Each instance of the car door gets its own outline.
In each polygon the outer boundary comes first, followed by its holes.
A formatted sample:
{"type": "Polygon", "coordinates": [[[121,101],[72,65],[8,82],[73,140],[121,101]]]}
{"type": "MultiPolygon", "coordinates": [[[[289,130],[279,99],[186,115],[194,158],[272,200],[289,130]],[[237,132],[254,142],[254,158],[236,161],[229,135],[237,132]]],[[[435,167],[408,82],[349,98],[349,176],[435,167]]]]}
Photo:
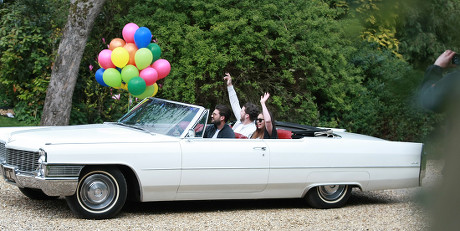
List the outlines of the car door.
{"type": "MultiPolygon", "coordinates": [[[[190,199],[196,199],[201,196],[207,197],[202,193],[250,193],[263,191],[266,187],[268,181],[269,167],[269,151],[263,140],[247,139],[217,139],[195,138],[186,138],[181,142],[182,156],[182,174],[178,194],[189,194],[190,199]],[[196,197],[191,194],[196,193],[196,197]]],[[[186,195],[182,195],[183,199],[188,197],[186,195]]],[[[179,199],[182,196],[178,195],[179,199]]]]}

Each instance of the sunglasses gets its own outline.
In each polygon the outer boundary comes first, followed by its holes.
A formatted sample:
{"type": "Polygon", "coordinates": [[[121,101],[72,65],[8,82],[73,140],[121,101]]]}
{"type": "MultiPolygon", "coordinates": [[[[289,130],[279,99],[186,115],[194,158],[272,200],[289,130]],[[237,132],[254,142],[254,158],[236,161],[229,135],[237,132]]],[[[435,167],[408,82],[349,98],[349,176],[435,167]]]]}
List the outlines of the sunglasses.
{"type": "Polygon", "coordinates": [[[262,121],[263,123],[264,119],[256,119],[256,121],[261,123],[262,121]]]}

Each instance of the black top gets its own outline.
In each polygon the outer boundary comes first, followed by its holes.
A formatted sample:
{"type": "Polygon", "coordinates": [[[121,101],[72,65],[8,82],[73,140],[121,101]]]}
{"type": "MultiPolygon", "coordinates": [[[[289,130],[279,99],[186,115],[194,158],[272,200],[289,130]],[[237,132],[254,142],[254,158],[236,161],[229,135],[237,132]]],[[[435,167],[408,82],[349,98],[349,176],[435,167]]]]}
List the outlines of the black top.
{"type": "Polygon", "coordinates": [[[264,139],[278,139],[278,136],[275,124],[273,123],[272,122],[273,126],[272,131],[272,136],[270,136],[266,128],[265,127],[264,135],[264,139]]]}
{"type": "MultiPolygon", "coordinates": [[[[232,129],[229,125],[225,124],[222,130],[218,133],[217,138],[235,138],[235,134],[232,129]]],[[[208,126],[207,127],[204,134],[204,138],[212,138],[214,134],[217,130],[217,127],[213,124],[212,124],[208,126]]]]}
{"type": "Polygon", "coordinates": [[[443,76],[443,69],[436,65],[432,65],[427,68],[423,82],[420,91],[420,102],[423,107],[430,110],[438,112],[445,111],[448,105],[455,101],[460,95],[460,87],[459,83],[460,77],[460,73],[457,69],[443,76]]]}

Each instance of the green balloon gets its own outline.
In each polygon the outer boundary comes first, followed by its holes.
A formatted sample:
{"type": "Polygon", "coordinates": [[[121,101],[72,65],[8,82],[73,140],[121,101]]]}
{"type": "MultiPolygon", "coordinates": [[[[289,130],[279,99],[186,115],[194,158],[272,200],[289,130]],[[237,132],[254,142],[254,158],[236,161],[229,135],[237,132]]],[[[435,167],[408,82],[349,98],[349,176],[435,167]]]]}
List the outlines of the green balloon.
{"type": "Polygon", "coordinates": [[[133,95],[138,95],[142,94],[145,90],[146,89],[146,85],[145,80],[140,77],[133,77],[128,83],[128,91],[133,95]]]}
{"type": "Polygon", "coordinates": [[[138,95],[132,95],[137,98],[142,99],[149,97],[153,95],[155,91],[155,86],[153,85],[149,85],[151,86],[147,86],[144,92],[138,95]]]}
{"type": "Polygon", "coordinates": [[[103,80],[105,84],[111,87],[117,88],[121,87],[121,75],[119,71],[117,69],[113,68],[109,68],[105,70],[103,74],[103,80]]]}
{"type": "Polygon", "coordinates": [[[137,77],[139,76],[139,72],[138,68],[133,65],[128,65],[124,67],[121,72],[121,76],[122,80],[126,83],[128,83],[132,78],[137,77]]]}
{"type": "Polygon", "coordinates": [[[136,65],[139,70],[145,69],[147,67],[152,63],[153,57],[152,53],[149,49],[145,48],[140,48],[142,49],[137,50],[135,54],[135,61],[136,65]]]}
{"type": "Polygon", "coordinates": [[[153,62],[159,59],[161,55],[161,49],[159,45],[155,43],[150,43],[147,47],[151,52],[153,56],[153,61],[151,62],[153,62]]]}

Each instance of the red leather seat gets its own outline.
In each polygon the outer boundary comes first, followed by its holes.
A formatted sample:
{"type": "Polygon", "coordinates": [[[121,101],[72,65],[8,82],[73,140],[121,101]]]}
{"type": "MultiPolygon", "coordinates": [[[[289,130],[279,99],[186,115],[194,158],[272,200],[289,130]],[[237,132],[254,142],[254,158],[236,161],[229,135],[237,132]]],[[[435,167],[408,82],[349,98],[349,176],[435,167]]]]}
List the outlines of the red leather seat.
{"type": "Polygon", "coordinates": [[[239,133],[235,133],[235,138],[240,139],[246,139],[249,138],[239,133]]]}
{"type": "Polygon", "coordinates": [[[277,129],[278,137],[278,139],[292,139],[292,132],[287,130],[281,129],[277,129]]]}

